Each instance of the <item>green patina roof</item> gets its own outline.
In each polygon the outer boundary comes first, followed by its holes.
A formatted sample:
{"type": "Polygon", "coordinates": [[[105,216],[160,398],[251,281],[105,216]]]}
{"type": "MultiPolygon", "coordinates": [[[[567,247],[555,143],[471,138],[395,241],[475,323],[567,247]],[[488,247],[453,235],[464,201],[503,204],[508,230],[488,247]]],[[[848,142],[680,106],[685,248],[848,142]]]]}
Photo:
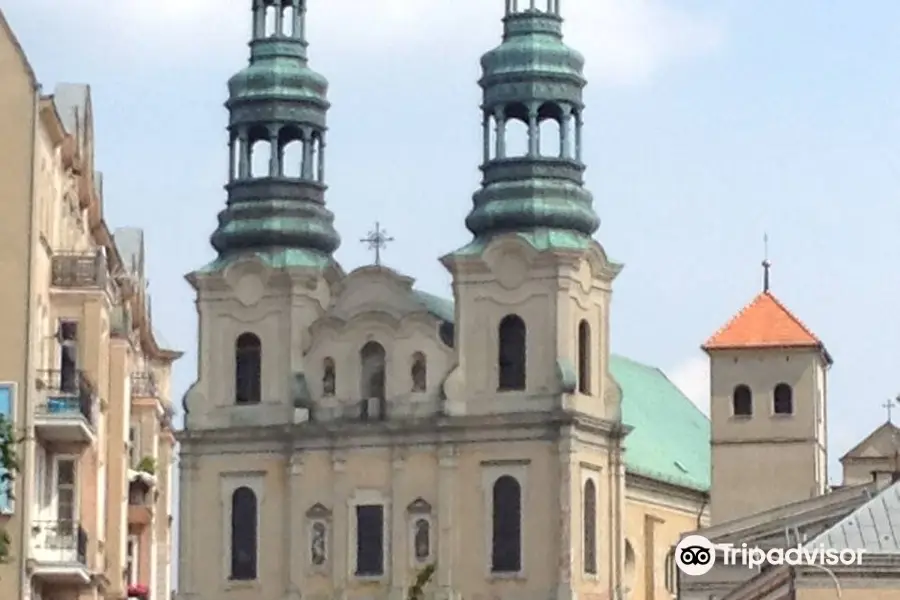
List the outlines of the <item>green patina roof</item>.
{"type": "Polygon", "coordinates": [[[197,271],[199,273],[212,273],[220,271],[238,260],[245,260],[251,257],[256,257],[269,267],[274,269],[283,268],[324,268],[332,262],[332,258],[311,250],[299,248],[277,248],[270,250],[247,251],[219,257],[197,271]]]}
{"type": "MultiPolygon", "coordinates": [[[[617,355],[611,355],[610,360],[611,374],[622,390],[623,423],[633,428],[626,438],[625,462],[627,471],[659,481],[703,492],[709,491],[711,470],[710,449],[710,420],[668,378],[660,369],[617,355]]],[[[413,294],[437,317],[451,323],[454,319],[454,302],[416,289],[413,294]]]]}

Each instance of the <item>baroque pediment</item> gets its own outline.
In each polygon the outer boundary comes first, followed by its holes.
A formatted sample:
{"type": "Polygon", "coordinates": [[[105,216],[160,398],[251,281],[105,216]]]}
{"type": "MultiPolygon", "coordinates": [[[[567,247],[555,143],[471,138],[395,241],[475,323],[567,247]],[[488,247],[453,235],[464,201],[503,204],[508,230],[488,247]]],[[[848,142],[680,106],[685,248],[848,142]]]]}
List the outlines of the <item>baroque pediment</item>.
{"type": "Polygon", "coordinates": [[[894,457],[900,448],[900,428],[887,421],[866,437],[843,456],[840,462],[862,459],[876,459],[890,457],[894,457]]]}
{"type": "Polygon", "coordinates": [[[407,511],[411,514],[430,514],[432,511],[432,505],[422,498],[418,497],[410,503],[407,507],[407,511]]]}
{"type": "Polygon", "coordinates": [[[330,518],[332,514],[331,510],[326,507],[320,503],[314,503],[306,512],[306,517],[313,519],[325,519],[330,518]]]}
{"type": "Polygon", "coordinates": [[[360,314],[374,312],[388,313],[398,319],[408,314],[416,312],[424,312],[422,305],[415,298],[412,291],[413,279],[404,276],[390,269],[378,266],[371,266],[358,269],[349,274],[342,282],[340,294],[336,297],[327,315],[330,318],[345,322],[360,314]]]}

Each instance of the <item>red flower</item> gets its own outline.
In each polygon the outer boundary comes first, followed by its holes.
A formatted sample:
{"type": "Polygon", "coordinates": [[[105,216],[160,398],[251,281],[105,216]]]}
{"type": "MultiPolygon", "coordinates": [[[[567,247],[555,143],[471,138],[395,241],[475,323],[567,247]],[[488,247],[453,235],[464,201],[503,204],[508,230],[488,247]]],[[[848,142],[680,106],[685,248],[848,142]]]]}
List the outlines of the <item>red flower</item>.
{"type": "Polygon", "coordinates": [[[145,584],[133,584],[128,586],[127,592],[128,598],[136,598],[142,600],[146,600],[149,596],[149,586],[145,584]]]}

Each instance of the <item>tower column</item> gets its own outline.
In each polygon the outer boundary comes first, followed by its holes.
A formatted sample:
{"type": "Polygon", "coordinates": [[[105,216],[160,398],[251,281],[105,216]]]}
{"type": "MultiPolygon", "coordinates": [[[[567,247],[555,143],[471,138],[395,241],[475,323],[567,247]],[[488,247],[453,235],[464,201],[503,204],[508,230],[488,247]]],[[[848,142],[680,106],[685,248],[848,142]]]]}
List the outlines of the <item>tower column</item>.
{"type": "Polygon", "coordinates": [[[266,6],[263,0],[254,0],[253,17],[253,39],[261,39],[265,36],[266,6]]]}
{"type": "Polygon", "coordinates": [[[495,111],[494,116],[496,123],[495,128],[496,136],[495,144],[496,142],[495,158],[500,159],[505,158],[505,132],[506,126],[504,110],[502,107],[498,107],[495,111]]]}
{"type": "Polygon", "coordinates": [[[269,177],[277,177],[281,176],[282,172],[281,150],[279,144],[279,132],[277,127],[272,127],[269,131],[270,152],[269,171],[269,177]]]}
{"type": "Polygon", "coordinates": [[[306,31],[305,26],[306,4],[305,0],[295,0],[295,14],[294,37],[305,41],[306,37],[305,34],[306,31]]]}
{"type": "Polygon", "coordinates": [[[562,113],[559,125],[560,148],[559,157],[565,159],[570,157],[569,140],[569,132],[571,125],[571,108],[567,105],[562,105],[562,113]]]}
{"type": "Polygon", "coordinates": [[[320,131],[318,139],[318,162],[317,164],[318,168],[317,179],[319,183],[324,183],[325,179],[325,133],[320,131]]]}
{"type": "MultiPolygon", "coordinates": [[[[530,104],[528,110],[528,126],[529,156],[534,157],[539,155],[540,140],[538,121],[538,108],[536,104],[530,104]]],[[[534,7],[534,0],[532,0],[532,10],[534,7]]]]}
{"type": "Polygon", "coordinates": [[[303,128],[302,132],[303,148],[303,154],[301,172],[301,178],[305,180],[311,179],[311,173],[313,157],[313,145],[312,130],[309,128],[303,128]]]}
{"type": "Polygon", "coordinates": [[[236,162],[236,149],[237,141],[233,133],[230,137],[228,146],[229,152],[229,162],[228,181],[231,182],[235,180],[236,162]]]}
{"type": "Polygon", "coordinates": [[[275,29],[274,34],[276,37],[280,37],[283,35],[284,7],[280,2],[280,0],[276,0],[275,11],[275,29]]]}
{"type": "Polygon", "coordinates": [[[575,157],[578,162],[582,162],[582,140],[583,118],[580,110],[575,113],[575,157]]]}
{"type": "Polygon", "coordinates": [[[483,111],[483,162],[486,162],[490,160],[490,132],[491,124],[490,113],[487,111],[483,111]]]}
{"type": "Polygon", "coordinates": [[[248,133],[244,128],[238,132],[239,148],[239,166],[238,179],[245,179],[249,177],[250,171],[250,163],[251,151],[248,133]]]}

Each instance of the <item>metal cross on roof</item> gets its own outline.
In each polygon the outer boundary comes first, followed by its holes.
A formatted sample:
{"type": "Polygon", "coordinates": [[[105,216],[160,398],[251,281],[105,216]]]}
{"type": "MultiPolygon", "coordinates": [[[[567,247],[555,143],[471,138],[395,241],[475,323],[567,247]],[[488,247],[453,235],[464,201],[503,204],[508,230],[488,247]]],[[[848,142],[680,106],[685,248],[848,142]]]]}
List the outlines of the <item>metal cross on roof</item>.
{"type": "Polygon", "coordinates": [[[900,403],[900,395],[898,395],[897,398],[887,400],[887,401],[881,406],[887,410],[888,422],[892,422],[892,412],[894,405],[900,403]]]}
{"type": "Polygon", "coordinates": [[[387,244],[394,241],[394,237],[389,237],[386,230],[380,228],[380,223],[376,221],[374,229],[368,233],[367,237],[360,239],[360,242],[367,244],[370,250],[374,250],[375,256],[375,265],[381,266],[381,250],[386,247],[387,244]]]}

